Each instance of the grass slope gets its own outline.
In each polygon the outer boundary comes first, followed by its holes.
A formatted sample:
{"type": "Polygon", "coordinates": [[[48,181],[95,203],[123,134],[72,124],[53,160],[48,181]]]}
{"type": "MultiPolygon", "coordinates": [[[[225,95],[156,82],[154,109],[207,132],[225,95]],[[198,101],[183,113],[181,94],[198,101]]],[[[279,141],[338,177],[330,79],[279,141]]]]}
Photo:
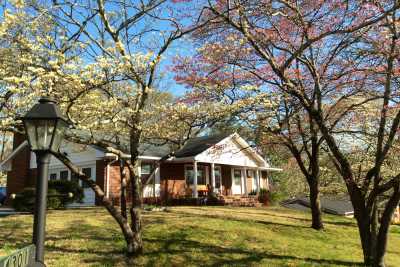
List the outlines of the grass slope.
{"type": "MultiPolygon", "coordinates": [[[[357,229],[353,220],[334,216],[324,216],[326,230],[319,232],[309,228],[310,221],[308,214],[281,208],[265,208],[193,207],[177,207],[168,212],[144,213],[144,235],[145,249],[143,255],[134,260],[129,260],[121,253],[124,248],[124,241],[115,222],[102,208],[77,210],[49,211],[47,226],[46,259],[47,266],[173,266],[344,266],[361,266],[362,256],[357,229]]],[[[30,243],[32,227],[32,215],[21,215],[0,218],[0,254],[7,254],[30,243]]],[[[392,226],[390,234],[388,252],[386,259],[388,266],[400,266],[400,226],[392,226]]]]}

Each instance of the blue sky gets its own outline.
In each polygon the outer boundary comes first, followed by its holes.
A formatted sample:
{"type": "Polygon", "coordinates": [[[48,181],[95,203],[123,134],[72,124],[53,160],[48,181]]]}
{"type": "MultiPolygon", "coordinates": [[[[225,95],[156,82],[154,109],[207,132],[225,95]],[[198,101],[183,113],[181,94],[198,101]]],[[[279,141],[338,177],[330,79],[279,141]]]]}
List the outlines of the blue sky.
{"type": "Polygon", "coordinates": [[[184,94],[186,89],[183,85],[176,83],[174,79],[175,73],[170,71],[169,68],[173,64],[173,60],[176,55],[183,56],[189,56],[194,54],[195,50],[194,46],[191,42],[187,40],[181,39],[182,40],[177,40],[175,44],[171,47],[169,51],[167,51],[161,65],[160,66],[160,70],[163,74],[163,78],[160,85],[162,90],[166,90],[172,93],[177,96],[180,96],[184,94]]]}

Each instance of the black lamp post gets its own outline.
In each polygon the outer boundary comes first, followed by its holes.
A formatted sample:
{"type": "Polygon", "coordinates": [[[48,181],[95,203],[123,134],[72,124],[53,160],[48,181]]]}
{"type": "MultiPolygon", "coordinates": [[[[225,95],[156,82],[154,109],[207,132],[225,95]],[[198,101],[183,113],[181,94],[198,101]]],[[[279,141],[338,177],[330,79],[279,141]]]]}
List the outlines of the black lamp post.
{"type": "Polygon", "coordinates": [[[58,151],[64,136],[65,131],[68,126],[67,122],[63,117],[56,103],[48,98],[41,98],[38,104],[34,105],[30,111],[22,118],[30,147],[32,151],[36,153],[37,165],[36,196],[33,232],[33,242],[36,247],[35,266],[45,266],[44,261],[44,251],[45,231],[48,184],[48,172],[51,155],[51,151],[58,151]]]}

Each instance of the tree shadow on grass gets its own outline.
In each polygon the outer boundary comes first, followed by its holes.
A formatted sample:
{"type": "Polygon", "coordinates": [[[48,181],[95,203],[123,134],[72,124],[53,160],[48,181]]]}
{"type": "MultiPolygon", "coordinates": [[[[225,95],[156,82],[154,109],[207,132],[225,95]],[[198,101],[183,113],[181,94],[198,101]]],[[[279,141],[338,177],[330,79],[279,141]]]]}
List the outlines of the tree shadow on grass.
{"type": "Polygon", "coordinates": [[[17,249],[25,246],[31,243],[32,237],[32,223],[28,220],[26,221],[1,221],[0,226],[0,248],[4,247],[6,244],[16,248],[17,249]]]}
{"type": "MultiPolygon", "coordinates": [[[[268,260],[283,261],[295,261],[313,264],[352,266],[364,266],[356,262],[332,259],[322,259],[307,257],[300,257],[296,255],[281,255],[246,247],[246,242],[234,247],[229,247],[213,244],[206,238],[199,240],[193,240],[193,226],[188,225],[171,232],[162,232],[154,234],[151,238],[144,236],[145,246],[144,254],[137,259],[130,259],[124,255],[123,238],[116,224],[112,223],[105,225],[91,225],[82,220],[75,220],[61,229],[48,231],[46,248],[48,252],[68,257],[68,254],[78,254],[81,262],[98,266],[113,266],[119,262],[127,266],[143,265],[147,266],[180,265],[188,264],[202,266],[245,266],[263,264],[268,260]],[[66,243],[56,244],[66,239],[70,240],[66,243]],[[88,245],[87,241],[95,241],[88,245]],[[69,247],[65,244],[75,244],[69,247]]],[[[302,226],[247,219],[231,218],[224,216],[207,215],[206,217],[249,223],[257,223],[297,228],[302,226]]],[[[159,217],[154,220],[148,217],[148,222],[155,228],[166,222],[163,218],[159,217]]],[[[6,230],[13,233],[27,226],[10,224],[6,230]]],[[[180,219],[184,220],[189,217],[197,218],[205,216],[191,213],[184,214],[180,219]]],[[[15,236],[15,241],[22,242],[26,234],[15,236]]]]}
{"type": "Polygon", "coordinates": [[[245,223],[256,223],[266,225],[276,226],[280,226],[294,228],[310,228],[310,227],[302,225],[296,225],[280,223],[254,219],[249,218],[249,219],[235,217],[226,215],[206,214],[196,214],[188,212],[184,212],[180,211],[178,212],[174,212],[180,214],[185,215],[185,217],[204,217],[214,219],[219,219],[245,223]]]}
{"type": "Polygon", "coordinates": [[[212,266],[247,266],[257,264],[261,264],[261,261],[270,259],[275,260],[291,260],[300,261],[312,264],[336,265],[349,266],[363,266],[363,264],[356,262],[332,259],[322,259],[307,257],[299,257],[291,255],[282,255],[259,251],[240,248],[234,248],[224,247],[212,244],[205,243],[195,240],[188,240],[189,236],[184,233],[174,233],[175,238],[145,238],[144,241],[158,244],[160,249],[152,251],[145,251],[143,255],[149,257],[149,260],[146,265],[150,267],[162,263],[158,260],[161,253],[173,256],[179,255],[183,257],[185,261],[193,265],[212,266]],[[207,255],[209,257],[208,262],[200,257],[196,257],[199,253],[207,255]],[[193,253],[193,251],[197,251],[197,253],[193,253]]]}
{"type": "MultiPolygon", "coordinates": [[[[261,264],[266,260],[289,261],[295,261],[313,264],[330,265],[355,266],[364,266],[360,263],[333,259],[322,259],[307,257],[300,257],[292,255],[282,255],[251,249],[240,247],[225,247],[207,242],[207,239],[201,240],[193,240],[190,231],[184,231],[188,229],[177,229],[175,232],[165,233],[160,236],[150,238],[144,237],[145,249],[141,259],[131,259],[125,256],[124,251],[109,245],[105,247],[99,245],[106,240],[98,237],[104,234],[104,228],[97,226],[91,226],[91,232],[75,238],[87,238],[100,241],[98,246],[87,248],[71,248],[52,245],[46,245],[46,249],[50,252],[62,254],[74,253],[83,255],[82,262],[104,266],[113,266],[117,262],[123,263],[127,266],[134,266],[138,265],[151,266],[166,266],[183,265],[188,264],[198,266],[245,266],[261,264]],[[147,246],[152,243],[152,246],[147,246]]],[[[106,242],[113,242],[112,238],[106,242]]],[[[62,235],[63,231],[56,234],[62,235]]],[[[69,231],[69,228],[64,231],[69,231]]]]}
{"type": "Polygon", "coordinates": [[[112,224],[106,227],[102,226],[97,226],[86,223],[84,220],[75,220],[67,227],[65,227],[57,231],[50,231],[46,237],[46,241],[55,241],[53,242],[61,241],[65,241],[66,239],[75,240],[90,240],[108,243],[111,242],[121,240],[123,239],[122,234],[117,230],[119,230],[117,225],[112,224]]]}
{"type": "MultiPolygon", "coordinates": [[[[298,217],[282,215],[275,214],[271,212],[250,212],[243,211],[239,209],[232,208],[232,211],[235,213],[243,214],[251,216],[258,215],[262,216],[265,215],[267,216],[280,218],[289,219],[300,221],[305,223],[307,222],[311,223],[312,221],[311,219],[298,217]]],[[[356,222],[352,221],[333,221],[329,219],[327,221],[326,219],[322,222],[325,224],[344,226],[357,227],[357,226],[356,222]]],[[[217,211],[227,212],[229,210],[218,208],[213,209],[217,211]]],[[[344,219],[343,217],[339,217],[340,219],[344,219]]],[[[194,211],[195,210],[197,208],[193,207],[194,211]]],[[[257,209],[257,211],[261,210],[257,209]]]]}

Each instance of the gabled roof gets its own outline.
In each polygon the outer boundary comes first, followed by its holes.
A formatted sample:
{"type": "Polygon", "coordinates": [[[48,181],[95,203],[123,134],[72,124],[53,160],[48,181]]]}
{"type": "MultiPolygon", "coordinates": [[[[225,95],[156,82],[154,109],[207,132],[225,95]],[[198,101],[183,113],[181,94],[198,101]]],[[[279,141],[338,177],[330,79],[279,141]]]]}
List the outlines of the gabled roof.
{"type": "Polygon", "coordinates": [[[167,155],[171,152],[171,150],[170,146],[165,144],[163,145],[145,144],[141,144],[139,147],[139,152],[140,156],[147,157],[159,157],[159,158],[163,157],[167,155]]]}
{"type": "MultiPolygon", "coordinates": [[[[193,160],[197,157],[201,157],[220,143],[226,142],[226,139],[231,138],[235,143],[239,145],[238,152],[243,151],[249,155],[258,162],[259,166],[272,170],[281,171],[281,169],[274,168],[270,168],[269,164],[264,160],[262,156],[258,153],[242,138],[236,133],[229,135],[225,134],[223,135],[203,136],[190,139],[187,142],[182,148],[175,152],[171,160],[177,161],[186,160],[193,160]]],[[[158,160],[171,153],[171,149],[169,145],[140,144],[139,149],[139,158],[150,160],[158,160]]],[[[4,161],[0,163],[0,169],[6,170],[11,168],[11,159],[23,149],[29,143],[24,142],[7,157],[4,161]]],[[[109,153],[102,148],[97,146],[90,146],[100,153],[98,157],[110,157],[114,158],[116,155],[109,153]]],[[[225,159],[226,164],[232,163],[229,159],[225,159]]],[[[130,157],[129,151],[126,151],[126,158],[130,157]]],[[[204,162],[210,159],[206,158],[204,162]]]]}
{"type": "MultiPolygon", "coordinates": [[[[148,157],[158,157],[160,158],[167,155],[171,152],[171,150],[169,146],[165,144],[161,145],[151,144],[146,143],[144,144],[140,144],[138,149],[139,153],[139,156],[148,157]]],[[[102,147],[95,145],[90,145],[95,149],[101,151],[106,154],[110,156],[113,153],[108,153],[107,150],[102,147]]],[[[121,148],[121,150],[125,155],[126,159],[130,157],[130,153],[129,148],[125,147],[126,148],[121,148]]]]}
{"type": "Polygon", "coordinates": [[[174,154],[176,158],[191,157],[195,156],[199,154],[218,143],[229,136],[230,135],[216,135],[212,136],[205,136],[193,138],[189,140],[188,141],[183,147],[174,154]]]}

